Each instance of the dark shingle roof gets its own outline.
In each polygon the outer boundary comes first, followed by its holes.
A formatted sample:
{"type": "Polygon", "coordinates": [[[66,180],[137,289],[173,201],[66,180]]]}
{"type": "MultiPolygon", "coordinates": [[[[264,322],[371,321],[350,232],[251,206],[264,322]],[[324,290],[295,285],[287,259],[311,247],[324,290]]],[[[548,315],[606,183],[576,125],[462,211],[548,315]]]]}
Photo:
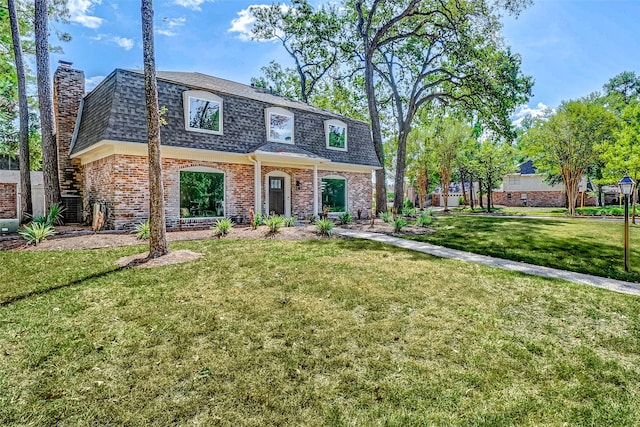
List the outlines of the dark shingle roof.
{"type": "Polygon", "coordinates": [[[533,164],[532,160],[528,160],[518,165],[517,169],[520,174],[525,175],[529,175],[536,174],[536,168],[533,164]]]}
{"type": "MultiPolygon", "coordinates": [[[[263,150],[286,144],[268,145],[264,112],[267,107],[277,106],[285,108],[294,113],[294,145],[292,150],[301,150],[295,156],[305,153],[336,162],[379,167],[372,141],[369,126],[363,122],[349,119],[303,103],[266,92],[261,89],[197,73],[169,72],[158,71],[158,88],[159,104],[167,109],[164,117],[167,123],[160,128],[162,145],[236,153],[252,153],[259,149],[263,150]],[[196,89],[214,93],[223,98],[223,136],[185,130],[182,92],[196,89]],[[324,133],[324,120],[338,118],[346,123],[348,128],[348,151],[327,150],[324,133]]],[[[85,96],[77,134],[72,147],[72,153],[77,153],[102,140],[147,143],[146,112],[144,98],[144,80],[142,72],[116,69],[91,92],[85,96]]]]}

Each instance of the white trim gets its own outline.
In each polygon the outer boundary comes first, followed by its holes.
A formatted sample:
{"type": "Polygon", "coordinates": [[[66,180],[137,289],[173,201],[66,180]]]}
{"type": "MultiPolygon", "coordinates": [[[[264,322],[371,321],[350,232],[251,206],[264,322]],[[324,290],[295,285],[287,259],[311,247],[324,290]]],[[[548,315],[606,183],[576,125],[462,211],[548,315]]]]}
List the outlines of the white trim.
{"type": "Polygon", "coordinates": [[[191,90],[182,92],[183,98],[184,122],[185,130],[190,131],[218,135],[223,135],[223,98],[209,92],[198,90],[191,90]],[[218,103],[219,107],[219,130],[217,131],[199,128],[190,127],[190,98],[208,101],[212,101],[218,103]]]}
{"type": "Polygon", "coordinates": [[[271,142],[275,142],[289,144],[295,144],[295,118],[293,113],[283,108],[279,107],[266,107],[265,110],[265,121],[266,129],[267,141],[271,142]],[[276,138],[272,138],[271,134],[270,123],[271,122],[270,118],[271,114],[275,114],[288,117],[291,119],[291,141],[276,138]]]}
{"type": "Polygon", "coordinates": [[[325,140],[326,148],[331,150],[347,152],[348,150],[348,129],[347,124],[339,120],[334,119],[324,120],[325,140]],[[345,136],[344,148],[336,147],[331,147],[329,144],[330,126],[336,127],[340,127],[344,128],[344,138],[345,136]]]}
{"type": "Polygon", "coordinates": [[[272,164],[304,166],[308,167],[322,163],[330,163],[331,160],[324,158],[314,158],[298,154],[286,153],[274,153],[257,150],[255,153],[256,157],[265,162],[272,164]]]}
{"type": "Polygon", "coordinates": [[[318,207],[319,203],[318,194],[319,196],[318,189],[319,182],[318,179],[318,169],[317,165],[314,165],[313,172],[313,215],[316,216],[318,215],[318,207]]]}
{"type": "Polygon", "coordinates": [[[221,170],[210,167],[202,166],[191,166],[193,167],[188,167],[178,170],[178,189],[179,187],[178,196],[178,207],[179,209],[178,216],[180,220],[185,219],[209,219],[224,218],[226,217],[227,185],[227,176],[225,172],[221,170]],[[180,176],[181,172],[200,172],[216,174],[223,174],[223,199],[222,204],[223,212],[222,216],[204,217],[182,217],[180,210],[182,209],[180,206],[180,181],[181,183],[180,176]]]}
{"type": "Polygon", "coordinates": [[[332,162],[327,164],[319,164],[318,166],[319,170],[330,171],[345,172],[366,173],[370,173],[374,171],[383,168],[372,166],[362,165],[343,163],[332,162]]]}
{"type": "Polygon", "coordinates": [[[284,213],[285,217],[291,217],[291,177],[284,172],[280,171],[273,171],[266,174],[264,182],[265,198],[264,205],[265,203],[265,209],[264,211],[267,215],[270,211],[269,202],[269,177],[280,177],[284,178],[285,187],[284,190],[284,213]]]}
{"type": "MultiPolygon", "coordinates": [[[[148,145],[140,143],[107,140],[103,140],[95,144],[72,155],[71,158],[80,158],[82,165],[113,155],[122,154],[148,157],[148,145]]],[[[179,159],[250,165],[252,164],[249,160],[247,154],[215,151],[206,149],[199,149],[169,146],[163,145],[161,148],[161,156],[165,158],[174,158],[179,159]]]]}

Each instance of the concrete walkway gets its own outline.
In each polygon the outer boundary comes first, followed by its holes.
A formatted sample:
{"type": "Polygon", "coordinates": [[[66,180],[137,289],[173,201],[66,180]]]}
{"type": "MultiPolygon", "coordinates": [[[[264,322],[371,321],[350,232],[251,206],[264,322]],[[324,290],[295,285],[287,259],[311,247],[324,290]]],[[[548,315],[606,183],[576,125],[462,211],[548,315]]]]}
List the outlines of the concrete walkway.
{"type": "Polygon", "coordinates": [[[640,284],[568,271],[486,256],[415,241],[403,239],[383,234],[349,229],[335,228],[333,233],[346,237],[370,240],[420,252],[443,258],[447,258],[470,262],[547,278],[561,279],[606,289],[622,293],[640,296],[640,284]]]}

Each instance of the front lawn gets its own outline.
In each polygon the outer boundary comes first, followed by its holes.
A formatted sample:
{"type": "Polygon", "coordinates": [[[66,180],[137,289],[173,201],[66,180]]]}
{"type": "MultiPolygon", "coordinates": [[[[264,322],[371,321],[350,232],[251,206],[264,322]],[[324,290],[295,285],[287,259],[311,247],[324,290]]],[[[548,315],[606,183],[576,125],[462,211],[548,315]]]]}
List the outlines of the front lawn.
{"type": "Polygon", "coordinates": [[[456,425],[640,425],[640,298],[555,280],[537,278],[412,252],[372,242],[335,239],[322,241],[228,240],[173,243],[173,248],[200,251],[205,256],[191,263],[147,269],[115,269],[115,259],[142,251],[142,247],[84,251],[34,252],[0,252],[0,425],[49,425],[72,426],[117,425],[216,425],[241,426],[292,425],[394,425],[399,426],[456,425]]]}
{"type": "Polygon", "coordinates": [[[410,237],[412,239],[471,252],[567,270],[631,281],[640,282],[640,227],[630,224],[630,273],[624,273],[624,233],[623,223],[619,221],[567,219],[537,219],[506,217],[466,216],[444,215],[439,217],[429,226],[435,229],[435,233],[410,237]]]}

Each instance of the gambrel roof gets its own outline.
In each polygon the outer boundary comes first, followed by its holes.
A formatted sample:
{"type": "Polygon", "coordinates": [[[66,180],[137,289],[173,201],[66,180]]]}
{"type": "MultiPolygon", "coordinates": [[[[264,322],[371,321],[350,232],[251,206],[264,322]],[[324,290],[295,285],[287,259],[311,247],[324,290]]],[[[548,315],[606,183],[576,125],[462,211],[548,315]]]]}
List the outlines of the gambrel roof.
{"type": "MultiPolygon", "coordinates": [[[[161,145],[229,153],[246,154],[258,152],[278,153],[284,156],[316,158],[339,163],[367,166],[375,168],[380,167],[374,148],[368,123],[354,120],[275,94],[263,89],[193,72],[175,72],[157,71],[159,105],[167,109],[163,116],[167,123],[161,127],[161,145]],[[184,109],[182,93],[191,90],[200,90],[209,92],[223,98],[223,136],[185,130],[184,109]],[[264,110],[270,107],[281,107],[294,114],[294,144],[268,142],[267,137],[264,110]],[[331,150],[326,147],[324,124],[328,119],[338,119],[347,125],[348,151],[331,150]]],[[[84,97],[71,149],[71,156],[83,152],[102,141],[116,141],[147,144],[147,131],[143,71],[116,69],[91,92],[84,97]]]]}

